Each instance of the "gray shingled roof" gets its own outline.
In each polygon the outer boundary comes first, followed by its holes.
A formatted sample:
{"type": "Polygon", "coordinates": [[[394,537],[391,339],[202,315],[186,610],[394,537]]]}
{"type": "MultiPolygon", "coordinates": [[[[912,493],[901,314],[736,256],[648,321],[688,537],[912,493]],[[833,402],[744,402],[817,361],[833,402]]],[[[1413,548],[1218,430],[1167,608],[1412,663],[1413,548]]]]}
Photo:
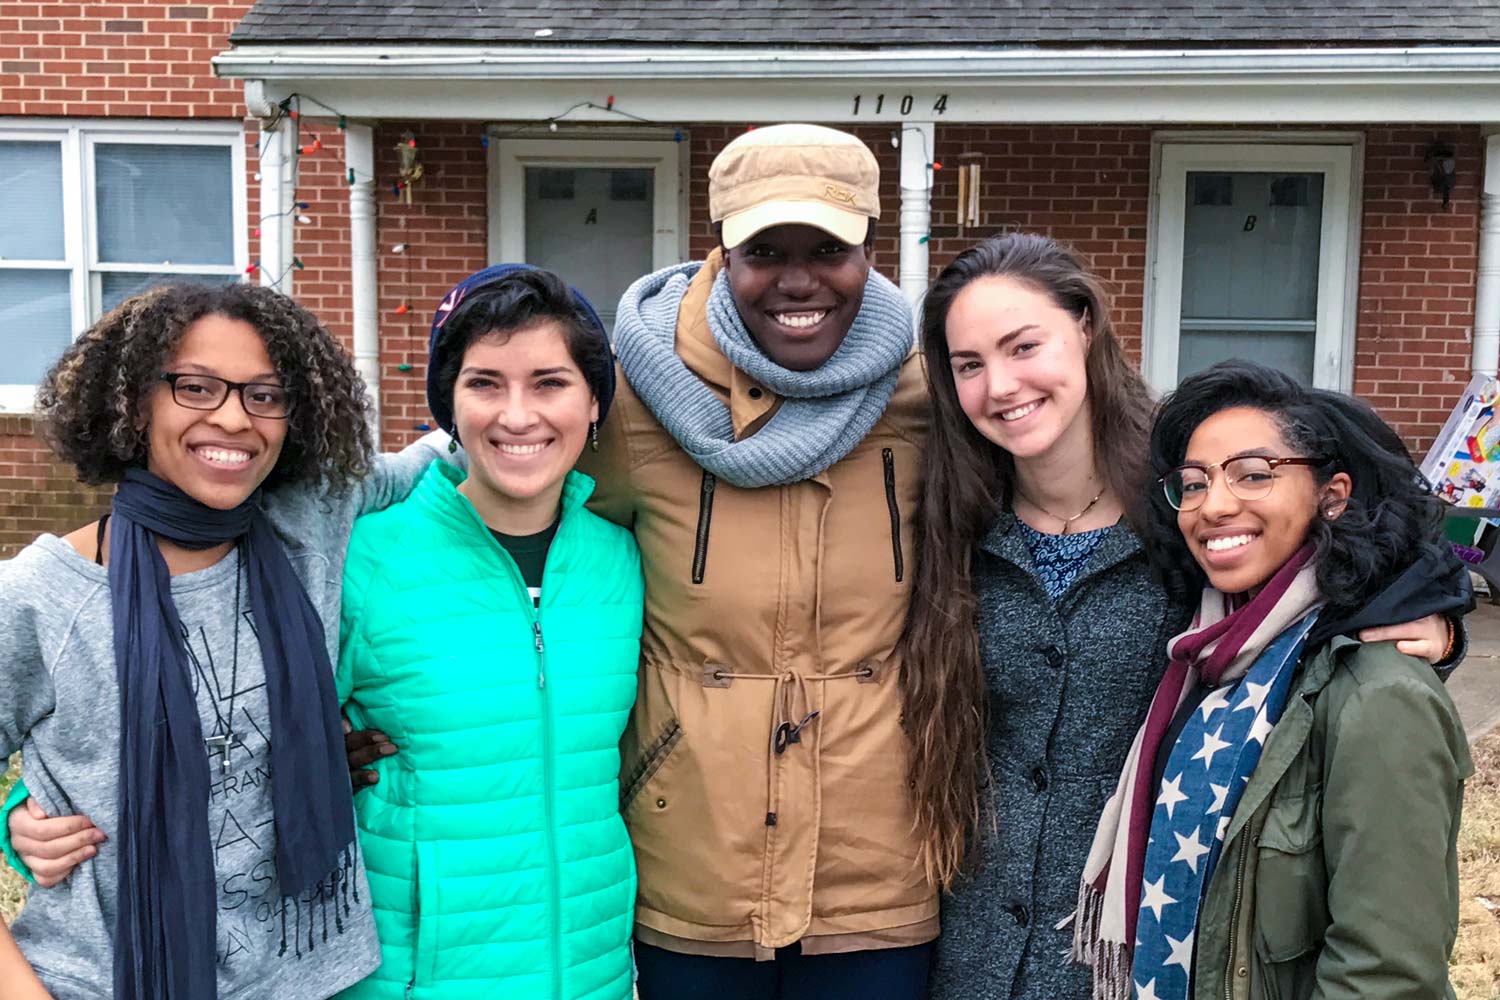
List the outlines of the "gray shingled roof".
{"type": "Polygon", "coordinates": [[[234,44],[303,43],[652,44],[816,46],[834,47],[964,45],[1156,46],[1183,43],[1206,46],[1479,44],[1500,41],[1500,0],[1445,0],[1288,2],[1284,0],[853,0],[532,0],[258,0],[230,37],[234,44]]]}

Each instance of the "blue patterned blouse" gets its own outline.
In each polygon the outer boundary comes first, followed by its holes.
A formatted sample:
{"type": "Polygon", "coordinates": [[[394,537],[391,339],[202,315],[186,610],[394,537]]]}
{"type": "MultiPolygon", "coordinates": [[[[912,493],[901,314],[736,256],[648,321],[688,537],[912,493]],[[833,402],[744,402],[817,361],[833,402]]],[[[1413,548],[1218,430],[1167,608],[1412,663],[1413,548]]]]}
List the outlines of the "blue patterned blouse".
{"type": "Polygon", "coordinates": [[[1109,527],[1073,534],[1046,534],[1017,519],[1017,523],[1022,529],[1026,544],[1031,553],[1037,574],[1050,600],[1054,603],[1066,592],[1108,531],[1109,527]]]}

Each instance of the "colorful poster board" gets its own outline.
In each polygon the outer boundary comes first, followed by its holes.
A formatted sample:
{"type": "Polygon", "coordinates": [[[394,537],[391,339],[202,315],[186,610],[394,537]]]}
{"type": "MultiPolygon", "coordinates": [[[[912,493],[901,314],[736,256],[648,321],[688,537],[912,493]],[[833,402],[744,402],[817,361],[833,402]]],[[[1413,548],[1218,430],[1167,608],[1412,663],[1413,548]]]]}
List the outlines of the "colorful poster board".
{"type": "Polygon", "coordinates": [[[1421,469],[1439,497],[1456,505],[1479,508],[1500,506],[1500,414],[1497,410],[1497,402],[1500,398],[1500,380],[1481,374],[1473,377],[1421,465],[1421,469]]]}

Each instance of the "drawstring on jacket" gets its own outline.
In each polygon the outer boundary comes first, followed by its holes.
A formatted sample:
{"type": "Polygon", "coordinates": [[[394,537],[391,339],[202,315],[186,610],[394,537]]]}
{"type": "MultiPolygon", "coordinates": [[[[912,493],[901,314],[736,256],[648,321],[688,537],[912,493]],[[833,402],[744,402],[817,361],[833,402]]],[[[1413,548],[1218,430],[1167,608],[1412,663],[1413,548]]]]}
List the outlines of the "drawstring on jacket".
{"type": "Polygon", "coordinates": [[[865,676],[858,670],[824,674],[803,675],[788,671],[777,673],[752,673],[734,672],[710,665],[705,668],[705,681],[726,687],[731,680],[769,680],[773,682],[774,723],[768,743],[768,754],[766,766],[767,802],[766,826],[776,826],[778,805],[773,758],[784,754],[789,746],[800,743],[802,731],[820,717],[821,710],[812,709],[808,686],[809,682],[850,678],[858,680],[865,676]],[[799,717],[798,702],[799,693],[802,712],[799,717]]]}

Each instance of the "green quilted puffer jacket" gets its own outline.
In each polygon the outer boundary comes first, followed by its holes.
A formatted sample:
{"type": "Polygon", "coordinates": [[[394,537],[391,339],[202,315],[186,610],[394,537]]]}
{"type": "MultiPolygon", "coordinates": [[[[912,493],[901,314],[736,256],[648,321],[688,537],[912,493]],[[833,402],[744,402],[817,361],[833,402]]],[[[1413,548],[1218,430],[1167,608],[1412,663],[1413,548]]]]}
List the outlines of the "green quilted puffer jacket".
{"type": "Polygon", "coordinates": [[[355,727],[383,729],[400,751],[376,764],[380,782],[355,796],[359,832],[382,949],[382,966],[342,997],[417,1000],[500,997],[534,1000],[628,1000],[632,993],[631,935],[636,882],[631,846],[618,807],[619,742],[635,697],[644,588],[638,551],[631,534],[583,509],[594,482],[575,471],[565,483],[560,524],[546,561],[540,610],[535,610],[518,568],[457,489],[464,473],[437,460],[407,500],[355,523],[345,570],[338,690],[355,727]]]}

